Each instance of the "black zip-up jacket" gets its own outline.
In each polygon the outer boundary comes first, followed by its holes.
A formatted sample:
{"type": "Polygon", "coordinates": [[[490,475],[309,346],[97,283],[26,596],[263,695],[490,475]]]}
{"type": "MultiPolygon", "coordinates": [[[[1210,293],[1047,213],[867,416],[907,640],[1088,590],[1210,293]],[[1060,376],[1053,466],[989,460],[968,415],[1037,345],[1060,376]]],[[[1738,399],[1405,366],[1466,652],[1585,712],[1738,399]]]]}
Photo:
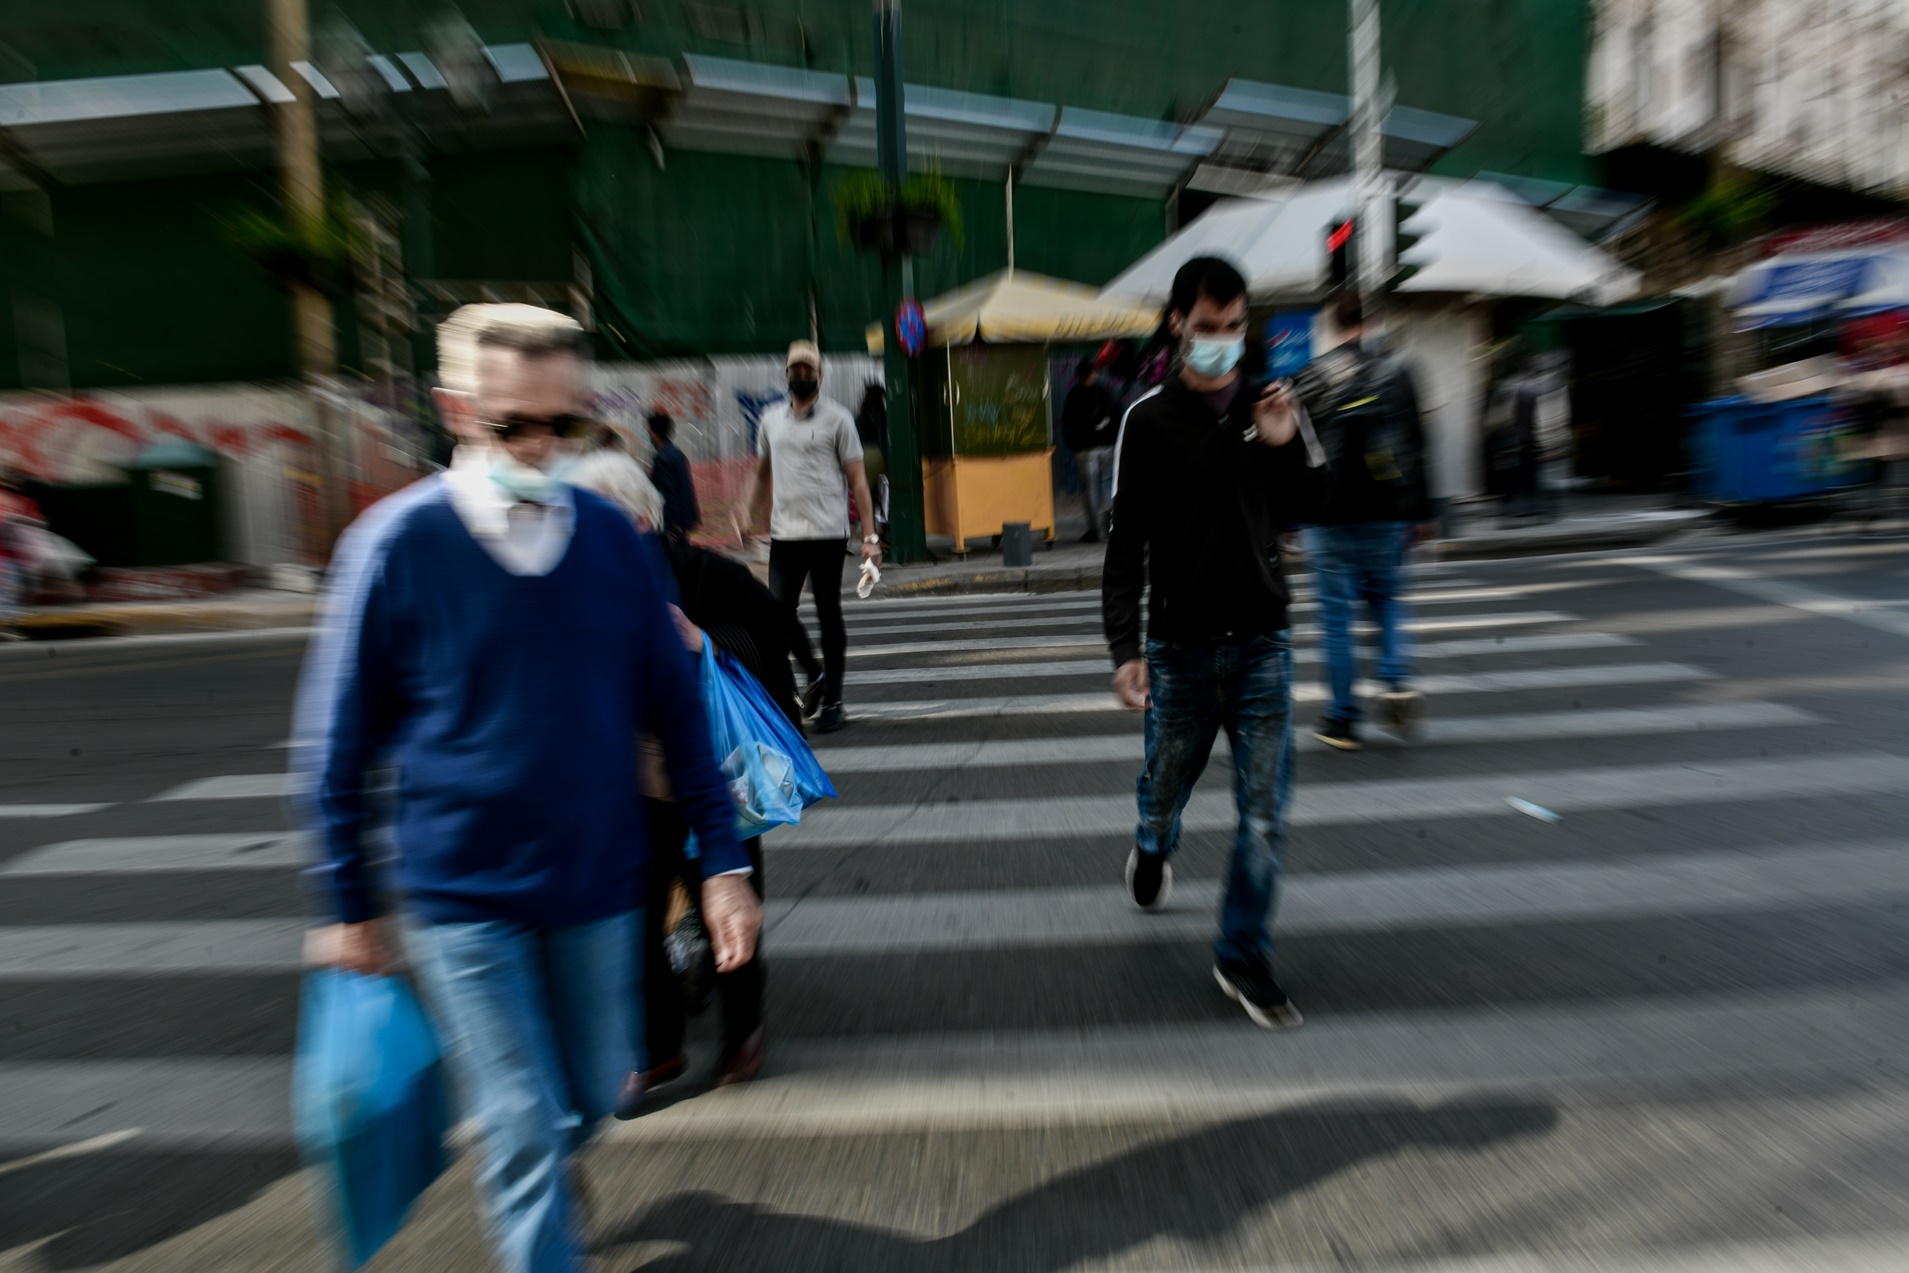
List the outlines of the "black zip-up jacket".
{"type": "Polygon", "coordinates": [[[1314,515],[1330,492],[1329,469],[1308,421],[1292,442],[1274,449],[1245,436],[1263,383],[1244,383],[1224,413],[1216,414],[1204,394],[1188,389],[1176,375],[1130,408],[1121,430],[1111,531],[1103,572],[1103,622],[1116,667],[1141,655],[1140,597],[1150,574],[1151,586],[1147,631],[1154,640],[1190,642],[1241,640],[1286,629],[1289,599],[1277,540],[1282,530],[1314,515]]]}

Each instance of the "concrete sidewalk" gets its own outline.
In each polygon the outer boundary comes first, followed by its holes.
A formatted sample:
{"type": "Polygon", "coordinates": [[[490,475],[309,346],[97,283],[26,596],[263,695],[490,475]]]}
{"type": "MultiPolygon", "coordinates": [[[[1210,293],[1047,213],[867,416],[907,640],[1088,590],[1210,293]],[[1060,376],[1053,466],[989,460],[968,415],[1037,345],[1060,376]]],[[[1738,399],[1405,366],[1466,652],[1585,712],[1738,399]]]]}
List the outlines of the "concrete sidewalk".
{"type": "MultiPolygon", "coordinates": [[[[1464,560],[1627,547],[1651,543],[1698,525],[1708,516],[1703,510],[1665,508],[1660,500],[1643,497],[1593,496],[1576,498],[1563,516],[1546,522],[1506,523],[1484,507],[1460,510],[1452,520],[1453,535],[1437,541],[1434,555],[1441,560],[1464,560]]],[[[314,595],[250,588],[208,598],[173,601],[93,603],[41,607],[28,610],[17,627],[33,639],[135,634],[233,631],[306,626],[312,622],[318,600],[314,595]]],[[[1030,567],[1005,567],[999,548],[978,546],[963,559],[953,557],[948,540],[929,543],[940,559],[925,564],[885,566],[878,594],[893,598],[974,593],[1093,591],[1100,587],[1105,544],[1079,544],[1079,524],[1066,528],[1053,545],[1036,545],[1030,567]]],[[[855,571],[845,570],[845,588],[853,588],[855,571]]],[[[760,576],[765,564],[752,561],[760,576]]]]}

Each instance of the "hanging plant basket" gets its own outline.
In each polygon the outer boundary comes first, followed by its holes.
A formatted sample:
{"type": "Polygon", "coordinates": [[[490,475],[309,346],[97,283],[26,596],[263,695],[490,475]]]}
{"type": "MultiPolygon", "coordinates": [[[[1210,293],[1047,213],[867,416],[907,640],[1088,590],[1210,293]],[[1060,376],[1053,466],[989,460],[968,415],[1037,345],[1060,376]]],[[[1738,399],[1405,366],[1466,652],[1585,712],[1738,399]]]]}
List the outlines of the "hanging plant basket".
{"type": "Polygon", "coordinates": [[[940,236],[944,222],[942,213],[938,208],[904,206],[898,214],[905,250],[912,255],[925,255],[932,252],[940,236]]]}
{"type": "Polygon", "coordinates": [[[894,218],[886,209],[860,214],[849,222],[849,240],[861,251],[882,254],[891,253],[895,247],[894,218]]]}
{"type": "Polygon", "coordinates": [[[877,174],[864,172],[847,177],[835,186],[834,197],[839,236],[861,250],[885,254],[899,251],[919,256],[933,251],[945,229],[959,246],[962,241],[959,203],[952,184],[937,172],[913,175],[892,192],[877,174]]]}

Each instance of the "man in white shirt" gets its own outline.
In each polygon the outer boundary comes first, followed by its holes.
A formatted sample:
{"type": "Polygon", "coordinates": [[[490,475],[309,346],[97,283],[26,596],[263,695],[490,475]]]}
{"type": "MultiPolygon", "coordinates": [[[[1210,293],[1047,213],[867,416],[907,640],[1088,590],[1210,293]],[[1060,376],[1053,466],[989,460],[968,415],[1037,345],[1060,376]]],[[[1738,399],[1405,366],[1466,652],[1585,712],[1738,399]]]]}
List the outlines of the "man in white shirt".
{"type": "Polygon", "coordinates": [[[795,609],[806,579],[814,596],[822,635],[822,668],[805,667],[811,681],[802,701],[806,710],[821,704],[814,726],[819,733],[835,732],[847,722],[842,698],[846,640],[841,608],[841,589],[851,492],[863,532],[861,558],[879,563],[881,555],[860,439],[853,417],[842,405],[821,396],[822,357],[817,347],[807,340],[790,345],[784,366],[790,399],[764,412],[758,432],[758,459],[743,506],[749,532],[759,524],[765,487],[771,490],[769,583],[780,600],[795,609]]]}

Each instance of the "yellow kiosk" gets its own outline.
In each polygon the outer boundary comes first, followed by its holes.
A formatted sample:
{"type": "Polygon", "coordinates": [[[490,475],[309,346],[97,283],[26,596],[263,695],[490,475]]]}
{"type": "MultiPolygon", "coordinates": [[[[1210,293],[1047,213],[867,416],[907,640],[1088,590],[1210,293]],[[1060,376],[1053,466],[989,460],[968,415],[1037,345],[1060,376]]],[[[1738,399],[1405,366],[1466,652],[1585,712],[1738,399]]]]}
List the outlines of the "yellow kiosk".
{"type": "MultiPolygon", "coordinates": [[[[1102,297],[1089,286],[1007,269],[925,303],[927,343],[920,357],[921,445],[926,529],[929,534],[953,538],[956,553],[966,553],[969,539],[999,536],[1005,523],[1024,522],[1051,541],[1054,536],[1051,406],[1047,345],[1149,336],[1158,324],[1158,311],[1102,297]]],[[[883,349],[883,324],[867,328],[867,348],[876,355],[883,349]]]]}

